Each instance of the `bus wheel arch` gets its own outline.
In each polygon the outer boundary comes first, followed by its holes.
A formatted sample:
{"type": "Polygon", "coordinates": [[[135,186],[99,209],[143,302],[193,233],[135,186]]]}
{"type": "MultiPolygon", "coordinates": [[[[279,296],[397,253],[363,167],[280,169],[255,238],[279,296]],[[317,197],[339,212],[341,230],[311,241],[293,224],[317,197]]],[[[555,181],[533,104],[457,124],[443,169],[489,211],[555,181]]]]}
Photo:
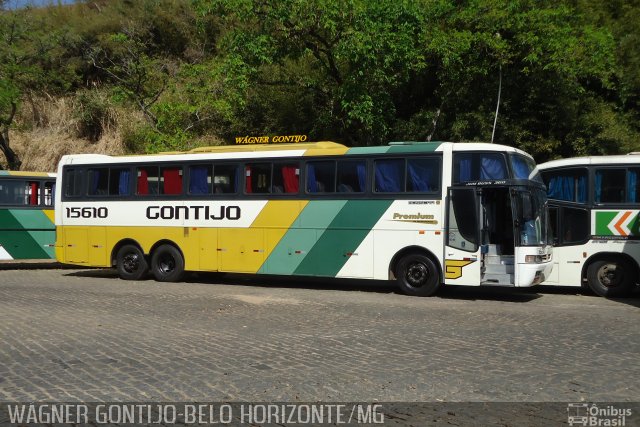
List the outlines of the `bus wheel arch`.
{"type": "Polygon", "coordinates": [[[152,274],[157,281],[164,282],[175,282],[180,281],[184,274],[185,268],[185,259],[183,253],[177,244],[169,240],[163,240],[156,243],[150,250],[151,258],[150,267],[152,274]]]}
{"type": "Polygon", "coordinates": [[[637,263],[633,258],[626,254],[621,253],[603,252],[594,255],[587,260],[583,267],[581,276],[583,284],[586,280],[587,287],[599,296],[608,297],[619,297],[628,295],[639,280],[639,267],[637,263]]]}
{"type": "Polygon", "coordinates": [[[134,240],[126,239],[119,242],[113,248],[111,256],[111,264],[115,266],[121,279],[126,280],[138,280],[142,279],[148,274],[149,268],[148,260],[139,244],[134,240]]]}
{"type": "Polygon", "coordinates": [[[405,248],[395,254],[389,265],[389,280],[395,280],[403,293],[416,296],[429,296],[434,294],[441,287],[442,281],[442,268],[436,256],[431,252],[421,247],[415,246],[405,248]]]}

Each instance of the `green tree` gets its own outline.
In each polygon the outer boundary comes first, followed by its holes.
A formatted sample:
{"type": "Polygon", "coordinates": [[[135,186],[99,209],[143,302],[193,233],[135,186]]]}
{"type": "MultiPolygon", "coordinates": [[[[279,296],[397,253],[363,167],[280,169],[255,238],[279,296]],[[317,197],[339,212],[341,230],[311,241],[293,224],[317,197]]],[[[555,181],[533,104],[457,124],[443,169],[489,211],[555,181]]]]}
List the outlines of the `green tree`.
{"type": "Polygon", "coordinates": [[[12,148],[10,142],[10,133],[17,113],[23,99],[44,92],[55,93],[67,84],[68,73],[60,70],[59,64],[63,57],[63,46],[68,43],[62,32],[47,28],[46,23],[31,14],[30,9],[23,9],[0,12],[0,148],[6,159],[10,169],[20,169],[21,161],[12,148]]]}

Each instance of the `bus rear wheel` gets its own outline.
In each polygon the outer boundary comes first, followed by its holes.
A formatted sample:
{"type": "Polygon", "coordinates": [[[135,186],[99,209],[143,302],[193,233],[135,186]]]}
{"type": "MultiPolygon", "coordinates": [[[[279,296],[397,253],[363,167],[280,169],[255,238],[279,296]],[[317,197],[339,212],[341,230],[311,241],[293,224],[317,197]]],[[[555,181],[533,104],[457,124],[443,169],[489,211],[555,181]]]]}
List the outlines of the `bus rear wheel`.
{"type": "Polygon", "coordinates": [[[153,253],[151,261],[151,270],[154,277],[157,281],[164,282],[174,282],[178,281],[182,278],[184,271],[184,259],[180,251],[175,247],[169,244],[165,244],[158,247],[153,253]]]}
{"type": "Polygon", "coordinates": [[[605,259],[596,261],[590,264],[587,270],[587,281],[589,286],[593,292],[600,296],[607,297],[619,297],[628,295],[633,289],[635,276],[633,270],[629,264],[623,260],[605,259]]]}
{"type": "Polygon", "coordinates": [[[118,251],[116,257],[116,267],[120,278],[124,280],[139,280],[145,277],[149,271],[147,261],[142,251],[135,245],[128,244],[121,247],[118,251]]]}
{"type": "Polygon", "coordinates": [[[426,256],[418,254],[410,254],[403,257],[398,263],[395,273],[398,284],[403,293],[415,296],[431,296],[440,288],[440,282],[437,267],[431,259],[426,256]]]}

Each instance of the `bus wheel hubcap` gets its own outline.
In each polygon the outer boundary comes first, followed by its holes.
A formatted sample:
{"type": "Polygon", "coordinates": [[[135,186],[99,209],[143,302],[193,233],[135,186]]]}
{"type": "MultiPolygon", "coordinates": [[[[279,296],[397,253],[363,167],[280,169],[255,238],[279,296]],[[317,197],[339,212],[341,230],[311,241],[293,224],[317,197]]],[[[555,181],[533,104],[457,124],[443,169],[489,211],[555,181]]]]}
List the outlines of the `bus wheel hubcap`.
{"type": "Polygon", "coordinates": [[[426,282],[428,275],[428,271],[425,265],[420,263],[416,263],[410,265],[407,271],[406,277],[409,284],[415,287],[422,286],[426,282]]]}
{"type": "Polygon", "coordinates": [[[123,259],[123,266],[126,271],[130,273],[131,273],[137,270],[139,265],[139,259],[137,254],[133,253],[129,254],[127,254],[123,259]]]}
{"type": "Polygon", "coordinates": [[[617,272],[616,264],[606,264],[600,268],[598,274],[598,278],[601,283],[608,287],[618,286],[620,279],[619,272],[617,272]]]}
{"type": "Polygon", "coordinates": [[[168,273],[172,272],[175,268],[175,261],[173,257],[166,255],[168,256],[163,256],[159,261],[159,266],[158,264],[159,270],[163,273],[168,273]]]}

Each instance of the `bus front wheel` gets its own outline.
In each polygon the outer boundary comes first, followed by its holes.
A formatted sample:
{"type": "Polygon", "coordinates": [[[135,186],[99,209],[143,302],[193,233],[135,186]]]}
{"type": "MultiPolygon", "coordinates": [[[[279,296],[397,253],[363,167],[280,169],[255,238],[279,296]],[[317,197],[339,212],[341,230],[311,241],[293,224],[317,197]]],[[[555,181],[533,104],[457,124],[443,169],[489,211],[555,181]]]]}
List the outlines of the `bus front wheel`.
{"type": "Polygon", "coordinates": [[[184,259],[180,251],[175,247],[165,243],[154,250],[151,261],[151,268],[153,276],[157,281],[164,282],[174,282],[178,281],[182,278],[184,271],[184,259]]]}
{"type": "Polygon", "coordinates": [[[587,270],[587,281],[589,286],[597,295],[605,297],[618,297],[627,295],[631,292],[634,284],[634,274],[630,265],[623,260],[606,259],[596,261],[590,264],[587,270]]]}
{"type": "Polygon", "coordinates": [[[120,278],[124,280],[139,280],[145,277],[148,272],[148,263],[142,251],[135,245],[128,244],[121,247],[118,251],[116,257],[116,267],[120,278]]]}
{"type": "Polygon", "coordinates": [[[416,296],[431,296],[439,289],[440,285],[438,270],[436,266],[431,259],[423,255],[417,254],[410,254],[403,257],[397,265],[395,274],[399,286],[403,293],[416,296]]]}

